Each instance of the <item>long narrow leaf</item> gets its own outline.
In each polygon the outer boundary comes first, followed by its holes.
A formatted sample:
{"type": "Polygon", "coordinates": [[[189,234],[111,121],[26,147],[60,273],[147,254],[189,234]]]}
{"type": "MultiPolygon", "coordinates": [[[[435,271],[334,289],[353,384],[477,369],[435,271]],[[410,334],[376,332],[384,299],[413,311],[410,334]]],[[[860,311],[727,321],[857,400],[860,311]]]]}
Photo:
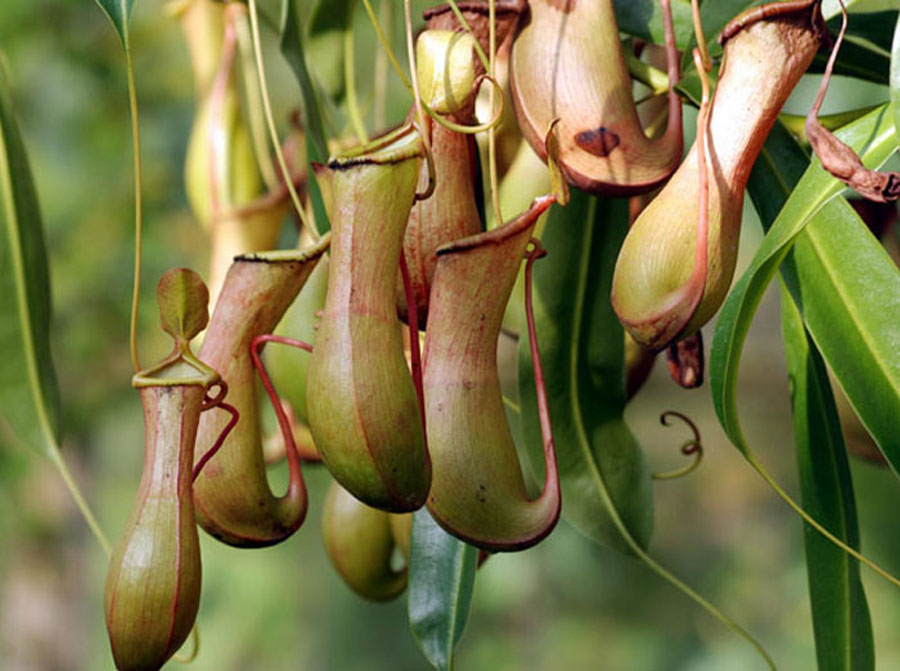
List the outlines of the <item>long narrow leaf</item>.
{"type": "MultiPolygon", "coordinates": [[[[835,404],[823,361],[803,325],[802,318],[787,290],[782,288],[782,326],[789,377],[791,381],[795,446],[804,508],[829,530],[854,548],[860,549],[854,495],[848,460],[835,404]]],[[[869,671],[875,668],[874,642],[866,597],[860,577],[859,562],[805,524],[806,559],[819,671],[869,671]]]]}
{"type": "MultiPolygon", "coordinates": [[[[735,389],[741,354],[746,334],[762,295],[799,234],[804,231],[807,225],[842,189],[842,185],[823,170],[816,160],[803,174],[756,253],[748,269],[732,290],[721,311],[712,343],[710,362],[710,381],[715,409],[725,432],[736,447],[747,455],[747,447],[740,424],[735,389]]],[[[896,145],[892,119],[886,107],[882,106],[844,128],[839,134],[842,140],[858,151],[867,166],[879,166],[889,157],[896,145]]],[[[894,385],[900,390],[900,362],[893,356],[878,361],[889,388],[894,385]]],[[[900,435],[881,434],[881,448],[900,463],[900,435]]],[[[862,421],[872,430],[871,423],[886,420],[877,403],[868,403],[862,421]]],[[[835,214],[850,207],[836,203],[822,213],[821,222],[833,221],[835,214]]],[[[813,334],[830,364],[830,349],[818,341],[820,334],[813,330],[813,334]]],[[[853,300],[845,304],[847,309],[854,310],[853,300]]],[[[854,381],[839,378],[847,391],[846,382],[854,381]]],[[[871,271],[868,266],[861,266],[868,275],[871,271]]],[[[841,231],[842,226],[835,226],[836,232],[841,231]]],[[[880,350],[881,346],[873,344],[873,348],[880,350]]],[[[892,397],[899,398],[895,389],[892,397]]],[[[854,368],[856,374],[864,369],[854,368]]],[[[848,392],[852,403],[855,397],[848,392]]]]}
{"type": "MultiPolygon", "coordinates": [[[[795,441],[803,506],[812,516],[845,542],[858,549],[859,543],[853,487],[836,409],[822,358],[804,325],[792,295],[782,286],[782,327],[788,371],[791,383],[795,441]]],[[[806,525],[805,541],[809,584],[819,671],[866,671],[874,667],[874,646],[868,609],[859,573],[858,562],[806,525]]],[[[749,185],[749,191],[765,229],[769,228],[795,185],[809,164],[809,159],[785,129],[778,124],[769,137],[760,160],[754,168],[749,185]]],[[[821,235],[822,227],[814,221],[798,237],[793,251],[782,266],[782,277],[797,289],[799,276],[815,276],[828,272],[816,259],[801,252],[810,239],[821,235]]],[[[834,200],[816,218],[823,217],[829,208],[839,205],[834,200]]],[[[806,305],[818,299],[807,291],[806,305]]]]}
{"type": "Polygon", "coordinates": [[[18,438],[48,456],[57,451],[60,438],[59,393],[51,357],[49,337],[51,310],[48,268],[42,222],[26,151],[13,114],[6,80],[0,68],[0,349],[4,357],[0,370],[0,414],[18,438]]]}
{"type": "Polygon", "coordinates": [[[478,559],[478,549],[446,533],[436,522],[424,507],[413,516],[409,570],[408,614],[411,628],[420,648],[430,663],[439,671],[450,671],[453,667],[454,648],[463,632],[469,613],[478,559]]]}
{"type": "Polygon", "coordinates": [[[306,49],[309,60],[309,66],[322,91],[335,100],[340,100],[345,94],[344,59],[344,37],[347,31],[351,29],[357,0],[319,0],[315,5],[310,16],[306,49]]]}
{"type": "MultiPolygon", "coordinates": [[[[320,102],[306,64],[302,34],[295,0],[283,0],[280,29],[281,36],[280,45],[281,52],[293,71],[301,90],[301,103],[305,128],[307,156],[309,161],[323,163],[327,161],[329,155],[320,102]]],[[[330,228],[320,188],[311,169],[309,175],[309,191],[318,234],[323,234],[330,228]]]]}
{"type": "MultiPolygon", "coordinates": [[[[549,254],[534,266],[534,310],[543,362],[563,494],[563,514],[570,523],[595,541],[628,552],[628,546],[614,518],[618,516],[641,547],[646,547],[652,531],[653,515],[651,480],[641,448],[622,418],[625,400],[622,328],[611,308],[609,293],[616,255],[627,230],[627,213],[622,202],[598,201],[574,190],[568,207],[552,209],[542,241],[549,254]]],[[[519,352],[519,389],[523,432],[531,460],[537,470],[544,461],[530,353],[526,338],[521,338],[519,352]]]]}
{"type": "Polygon", "coordinates": [[[282,7],[281,30],[281,52],[291,68],[300,86],[302,111],[307,135],[311,142],[311,152],[308,159],[317,162],[325,162],[329,155],[319,99],[308,70],[305,58],[302,30],[296,6],[296,0],[284,0],[282,7]]]}

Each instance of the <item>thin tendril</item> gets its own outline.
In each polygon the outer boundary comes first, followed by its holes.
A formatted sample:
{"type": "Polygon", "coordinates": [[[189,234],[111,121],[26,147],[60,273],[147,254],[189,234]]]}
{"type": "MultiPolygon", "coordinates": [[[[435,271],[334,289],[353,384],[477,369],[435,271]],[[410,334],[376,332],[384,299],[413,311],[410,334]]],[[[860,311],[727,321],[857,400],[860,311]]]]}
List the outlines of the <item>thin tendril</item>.
{"type": "Polygon", "coordinates": [[[48,451],[51,460],[56,467],[82,515],[95,538],[108,558],[111,554],[111,545],[80,489],[73,477],[60,451],[57,449],[48,451]]]}
{"type": "Polygon", "coordinates": [[[700,54],[702,65],[702,69],[710,73],[712,69],[712,64],[704,34],[698,0],[691,0],[693,26],[697,44],[700,54]]]}
{"type": "Polygon", "coordinates": [[[227,438],[240,419],[240,413],[235,407],[221,400],[203,409],[206,410],[217,407],[228,412],[231,416],[231,418],[213,444],[203,455],[194,466],[192,474],[192,482],[196,481],[203,468],[219,451],[227,438]]]}
{"type": "Polygon", "coordinates": [[[190,634],[191,649],[188,653],[183,655],[179,653],[174,655],[172,659],[177,662],[184,665],[191,664],[197,657],[199,652],[200,646],[199,628],[195,623],[192,627],[190,634]]]}
{"type": "Polygon", "coordinates": [[[259,79],[256,71],[249,25],[246,11],[235,12],[235,22],[237,33],[244,90],[247,100],[248,119],[255,157],[266,187],[270,191],[277,189],[280,185],[271,156],[268,150],[268,145],[266,125],[260,91],[259,79]]]}
{"type": "Polygon", "coordinates": [[[347,106],[350,119],[355,132],[361,144],[367,144],[369,139],[365,127],[362,115],[359,108],[357,97],[355,75],[355,64],[354,33],[351,25],[344,33],[343,37],[344,75],[347,106]]]}
{"type": "MultiPolygon", "coordinates": [[[[449,6],[463,29],[468,33],[474,35],[474,32],[464,15],[458,6],[455,0],[448,0],[449,6]]],[[[490,73],[492,69],[489,58],[485,53],[477,39],[474,39],[474,48],[478,57],[486,71],[490,73]]],[[[490,20],[493,24],[493,19],[490,20]]]]}
{"type": "MultiPolygon", "coordinates": [[[[488,161],[491,198],[497,225],[501,225],[503,221],[499,196],[499,183],[497,165],[496,130],[492,127],[488,133],[488,161]]],[[[493,79],[495,76],[496,40],[496,0],[489,0],[489,62],[488,73],[493,79]]],[[[492,111],[495,105],[496,89],[492,87],[489,98],[489,106],[492,111]]]]}
{"type": "Polygon", "coordinates": [[[134,271],[130,324],[130,350],[133,367],[135,372],[139,372],[142,368],[139,356],[137,339],[142,263],[142,235],[143,225],[141,141],[139,121],[139,114],[133,63],[130,50],[126,48],[125,55],[128,94],[130,110],[134,161],[134,216],[135,220],[134,271]]]}
{"type": "Polygon", "coordinates": [[[256,0],[248,0],[250,12],[251,34],[263,107],[271,141],[281,171],[282,179],[287,188],[296,211],[304,227],[318,239],[319,235],[315,228],[309,220],[298,194],[294,187],[288,167],[279,141],[271,106],[261,46],[257,6],[256,0]]]}
{"type": "Polygon", "coordinates": [[[285,451],[288,462],[290,483],[288,492],[288,496],[296,489],[302,491],[305,497],[305,485],[303,481],[300,454],[294,438],[292,425],[286,414],[260,355],[262,347],[268,342],[275,342],[291,345],[295,345],[311,353],[312,347],[306,343],[281,336],[265,334],[256,337],[251,341],[250,351],[252,363],[258,374],[269,398],[281,429],[285,445],[285,451]]]}
{"type": "Polygon", "coordinates": [[[412,90],[410,82],[399,63],[377,17],[374,12],[369,0],[362,0],[367,14],[375,30],[383,49],[394,69],[407,89],[412,90]]]}
{"type": "Polygon", "coordinates": [[[900,588],[900,581],[877,564],[835,536],[814,519],[806,510],[792,499],[782,488],[773,477],[763,466],[753,451],[745,446],[744,454],[749,463],[784,502],[810,526],[849,555],[864,564],[877,574],[896,586],[900,588]]]}
{"type": "Polygon", "coordinates": [[[842,12],[842,25],[826,65],[820,87],[809,115],[817,118],[822,104],[824,100],[835,62],[845,35],[848,23],[848,15],[843,0],[839,0],[842,12]]]}
{"type": "Polygon", "coordinates": [[[458,124],[447,119],[440,115],[423,102],[423,107],[432,119],[440,125],[450,130],[463,134],[475,134],[492,130],[498,127],[502,121],[504,109],[504,103],[502,95],[502,88],[499,83],[491,75],[485,74],[478,77],[475,83],[475,89],[478,90],[481,84],[485,81],[489,81],[494,89],[501,92],[500,103],[498,108],[493,118],[486,123],[475,125],[458,124]]]}
{"type": "Polygon", "coordinates": [[[404,0],[404,5],[407,49],[413,90],[414,104],[415,104],[418,130],[424,146],[425,155],[428,166],[428,185],[423,193],[415,193],[416,200],[424,200],[430,197],[434,192],[436,183],[436,175],[430,135],[426,122],[416,71],[415,51],[413,42],[410,0],[404,0]]]}
{"type": "Polygon", "coordinates": [[[525,308],[530,350],[538,408],[545,462],[545,482],[543,496],[559,496],[559,479],[552,425],[549,409],[545,380],[536,331],[533,309],[532,284],[532,268],[535,261],[547,254],[538,239],[532,238],[529,244],[525,269],[525,308]]]}
{"type": "Polygon", "coordinates": [[[687,424],[693,434],[694,437],[684,442],[680,448],[681,453],[686,456],[693,456],[691,463],[681,468],[674,470],[661,473],[653,473],[652,478],[656,480],[665,480],[679,478],[687,475],[699,467],[703,456],[703,447],[699,430],[693,421],[685,415],[679,412],[670,410],[665,412],[660,415],[660,423],[665,426],[669,426],[667,419],[670,417],[678,418],[687,424]]]}

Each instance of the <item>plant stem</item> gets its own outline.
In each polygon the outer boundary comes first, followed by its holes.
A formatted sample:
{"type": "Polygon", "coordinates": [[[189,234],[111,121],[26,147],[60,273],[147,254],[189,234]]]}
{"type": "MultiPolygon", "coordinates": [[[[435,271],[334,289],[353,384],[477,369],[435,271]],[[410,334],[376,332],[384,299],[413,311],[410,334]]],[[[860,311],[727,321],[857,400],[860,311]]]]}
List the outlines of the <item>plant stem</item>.
{"type": "Polygon", "coordinates": [[[296,211],[304,227],[318,239],[319,234],[309,220],[295,187],[280,144],[272,110],[261,47],[257,4],[256,0],[249,0],[251,35],[264,112],[271,140],[284,183],[287,188],[296,211]]]}
{"type": "MultiPolygon", "coordinates": [[[[497,165],[496,134],[496,127],[491,127],[488,133],[488,156],[490,187],[492,203],[496,220],[498,226],[503,224],[499,195],[499,185],[497,165]]],[[[496,0],[489,0],[489,76],[495,79],[496,38],[496,0]]],[[[492,86],[489,97],[489,107],[493,113],[495,107],[496,87],[492,86]]]]}
{"type": "Polygon", "coordinates": [[[135,228],[134,257],[134,274],[130,321],[130,334],[129,338],[132,363],[135,372],[141,371],[137,340],[142,261],[142,236],[143,224],[141,143],[138,106],[134,70],[130,49],[125,49],[126,72],[131,121],[133,153],[134,161],[134,210],[135,228]]]}

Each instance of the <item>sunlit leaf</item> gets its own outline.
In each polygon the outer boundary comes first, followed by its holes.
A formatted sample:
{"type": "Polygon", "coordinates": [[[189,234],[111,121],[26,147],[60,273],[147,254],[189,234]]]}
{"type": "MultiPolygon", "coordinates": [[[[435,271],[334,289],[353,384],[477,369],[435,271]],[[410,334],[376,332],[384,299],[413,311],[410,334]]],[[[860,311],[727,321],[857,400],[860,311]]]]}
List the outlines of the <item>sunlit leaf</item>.
{"type": "Polygon", "coordinates": [[[468,617],[478,559],[477,549],[447,533],[434,520],[424,507],[413,515],[409,571],[408,615],[411,628],[420,648],[430,663],[440,671],[452,670],[454,649],[463,631],[468,617]]]}
{"type": "MultiPolygon", "coordinates": [[[[545,375],[563,495],[562,513],[566,520],[593,540],[626,552],[629,547],[615,518],[619,519],[638,543],[645,548],[652,532],[653,514],[651,483],[646,461],[635,438],[621,417],[625,406],[624,333],[612,309],[609,296],[614,263],[629,222],[624,201],[598,201],[573,188],[569,206],[551,210],[542,241],[549,254],[534,266],[534,310],[545,375]]],[[[530,353],[526,337],[519,339],[519,389],[523,432],[533,466],[539,470],[544,461],[530,353]]]]}
{"type": "MultiPolygon", "coordinates": [[[[782,287],[782,327],[788,371],[791,384],[795,442],[803,506],[812,516],[845,542],[858,549],[859,543],[854,492],[837,412],[823,361],[789,292],[782,287]]],[[[807,527],[804,536],[813,620],[819,668],[825,670],[864,671],[874,668],[874,646],[868,609],[857,562],[821,535],[807,527]]],[[[767,140],[762,158],[753,169],[749,190],[765,229],[769,227],[809,163],[808,158],[790,135],[779,124],[767,140]]],[[[805,252],[809,241],[829,232],[813,221],[798,238],[793,251],[782,266],[782,273],[797,289],[798,277],[813,276],[830,272],[816,256],[805,252]]],[[[808,291],[809,283],[803,299],[806,305],[817,302],[817,296],[808,291]]]]}
{"type": "MultiPolygon", "coordinates": [[[[803,325],[801,316],[788,292],[782,289],[782,326],[788,371],[791,382],[795,442],[803,506],[818,521],[853,548],[860,549],[855,500],[847,455],[836,408],[823,361],[803,325]]],[[[807,525],[804,536],[809,586],[819,671],[867,671],[875,668],[874,644],[868,606],[860,576],[859,563],[807,525]]]]}
{"type": "MultiPolygon", "coordinates": [[[[887,255],[861,240],[852,250],[843,239],[840,244],[846,260],[837,262],[843,271],[831,268],[832,274],[809,278],[810,282],[848,284],[854,293],[842,295],[835,290],[822,290],[821,300],[831,297],[828,307],[837,311],[829,315],[820,332],[813,327],[803,296],[792,292],[823,355],[832,367],[863,422],[871,432],[889,460],[900,466],[900,435],[896,431],[896,414],[900,407],[900,361],[897,356],[897,318],[891,323],[885,316],[900,310],[900,280],[895,267],[891,272],[886,269],[887,255]],[[824,339],[838,332],[830,323],[841,324],[849,331],[863,329],[861,335],[871,336],[873,328],[888,338],[882,343],[865,341],[869,348],[858,347],[858,340],[844,343],[845,350],[826,346],[824,339]],[[865,255],[869,262],[855,267],[866,276],[862,284],[846,272],[851,266],[849,255],[856,252],[865,255]],[[859,313],[861,299],[874,298],[874,287],[880,287],[878,309],[864,316],[859,313]],[[881,399],[876,403],[862,401],[867,396],[881,399]],[[863,387],[861,397],[852,392],[854,387],[863,387]],[[835,363],[846,364],[842,375],[835,363]],[[878,392],[887,394],[883,401],[878,392]]],[[[710,361],[710,381],[716,413],[730,440],[746,455],[748,448],[740,425],[735,387],[744,340],[763,293],[799,235],[813,221],[828,228],[830,235],[820,237],[819,244],[833,245],[838,238],[851,234],[853,211],[844,201],[829,203],[844,187],[814,161],[800,179],[756,253],[748,269],[734,287],[722,308],[713,339],[710,361]]],[[[896,145],[892,119],[886,107],[882,106],[838,132],[838,137],[858,151],[867,167],[879,166],[890,156],[896,145]]],[[[868,235],[869,243],[880,246],[868,235]]],[[[819,303],[817,308],[825,309],[825,303],[819,303]]]]}
{"type": "MultiPolygon", "coordinates": [[[[280,29],[280,49],[299,83],[301,91],[301,104],[304,121],[308,161],[323,163],[328,160],[329,155],[320,102],[306,64],[302,34],[295,0],[283,0],[280,29]]],[[[312,171],[309,171],[309,191],[318,232],[322,234],[329,229],[329,222],[324,205],[320,188],[312,171]]]]}
{"type": "Polygon", "coordinates": [[[57,451],[60,438],[59,393],[51,356],[49,339],[51,312],[48,268],[41,216],[26,151],[13,114],[7,82],[0,67],[0,349],[4,356],[0,371],[0,415],[20,440],[50,457],[57,451]]]}
{"type": "Polygon", "coordinates": [[[308,27],[307,53],[309,65],[324,93],[336,100],[342,98],[345,90],[344,73],[344,36],[352,27],[354,12],[358,0],[318,0],[312,11],[308,27]]]}

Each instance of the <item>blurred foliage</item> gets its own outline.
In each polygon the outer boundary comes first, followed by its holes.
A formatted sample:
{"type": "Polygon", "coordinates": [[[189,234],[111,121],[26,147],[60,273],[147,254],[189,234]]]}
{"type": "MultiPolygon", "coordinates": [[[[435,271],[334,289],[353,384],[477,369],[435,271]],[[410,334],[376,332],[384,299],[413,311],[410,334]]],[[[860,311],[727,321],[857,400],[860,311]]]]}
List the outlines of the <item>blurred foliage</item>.
{"type": "MultiPolygon", "coordinates": [[[[119,533],[133,499],[143,458],[139,396],[131,390],[127,340],[132,256],[131,155],[124,70],[116,37],[93,2],[64,0],[4,0],[0,14],[0,47],[34,169],[48,233],[55,314],[53,343],[64,403],[65,452],[109,534],[119,533]]],[[[549,539],[529,552],[494,557],[478,572],[472,614],[458,652],[458,669],[481,671],[556,671],[561,669],[734,671],[759,668],[759,661],[743,643],[632,559],[598,547],[563,523],[549,539]]],[[[648,385],[626,410],[626,416],[658,471],[679,465],[680,429],[659,427],[658,413],[673,408],[693,417],[703,432],[707,452],[702,467],[686,480],[656,483],[655,556],[756,634],[784,669],[812,669],[815,663],[800,523],[763,484],[721,434],[706,391],[682,392],[671,383],[663,365],[658,365],[648,385]]],[[[230,549],[202,534],[204,584],[199,620],[201,648],[196,671],[383,670],[427,669],[408,629],[404,599],[383,606],[362,602],[337,578],[323,551],[318,517],[329,476],[320,468],[306,467],[312,511],[301,533],[278,547],[253,551],[230,549]]],[[[0,459],[0,668],[14,671],[112,669],[103,619],[102,592],[106,564],[52,468],[29,453],[3,444],[0,459]]],[[[186,265],[205,271],[204,234],[189,216],[181,170],[193,109],[189,64],[178,24],[166,15],[161,0],[137,1],[131,31],[144,137],[146,220],[142,355],[150,361],[167,349],[151,303],[156,280],[169,266],[186,265]]],[[[774,295],[768,296],[750,333],[740,384],[743,418],[750,438],[778,478],[796,492],[787,385],[774,295]]],[[[864,550],[886,567],[900,568],[900,536],[895,532],[897,481],[888,471],[856,460],[853,465],[864,550]]],[[[900,594],[864,570],[880,669],[900,668],[900,594]]],[[[274,102],[283,130],[300,94],[270,34],[264,34],[274,102]]],[[[833,110],[885,100],[886,89],[873,86],[828,96],[833,110]]],[[[358,72],[371,67],[376,41],[360,10],[356,15],[358,72]]],[[[410,99],[392,75],[389,121],[403,117],[410,99]]],[[[748,206],[743,251],[758,245],[758,227],[748,206]]],[[[804,114],[809,90],[795,95],[794,110],[804,114]]],[[[272,480],[284,484],[285,473],[276,468],[272,480]]],[[[415,17],[430,2],[413,2],[415,17]]],[[[402,34],[396,11],[395,39],[402,34]]]]}

